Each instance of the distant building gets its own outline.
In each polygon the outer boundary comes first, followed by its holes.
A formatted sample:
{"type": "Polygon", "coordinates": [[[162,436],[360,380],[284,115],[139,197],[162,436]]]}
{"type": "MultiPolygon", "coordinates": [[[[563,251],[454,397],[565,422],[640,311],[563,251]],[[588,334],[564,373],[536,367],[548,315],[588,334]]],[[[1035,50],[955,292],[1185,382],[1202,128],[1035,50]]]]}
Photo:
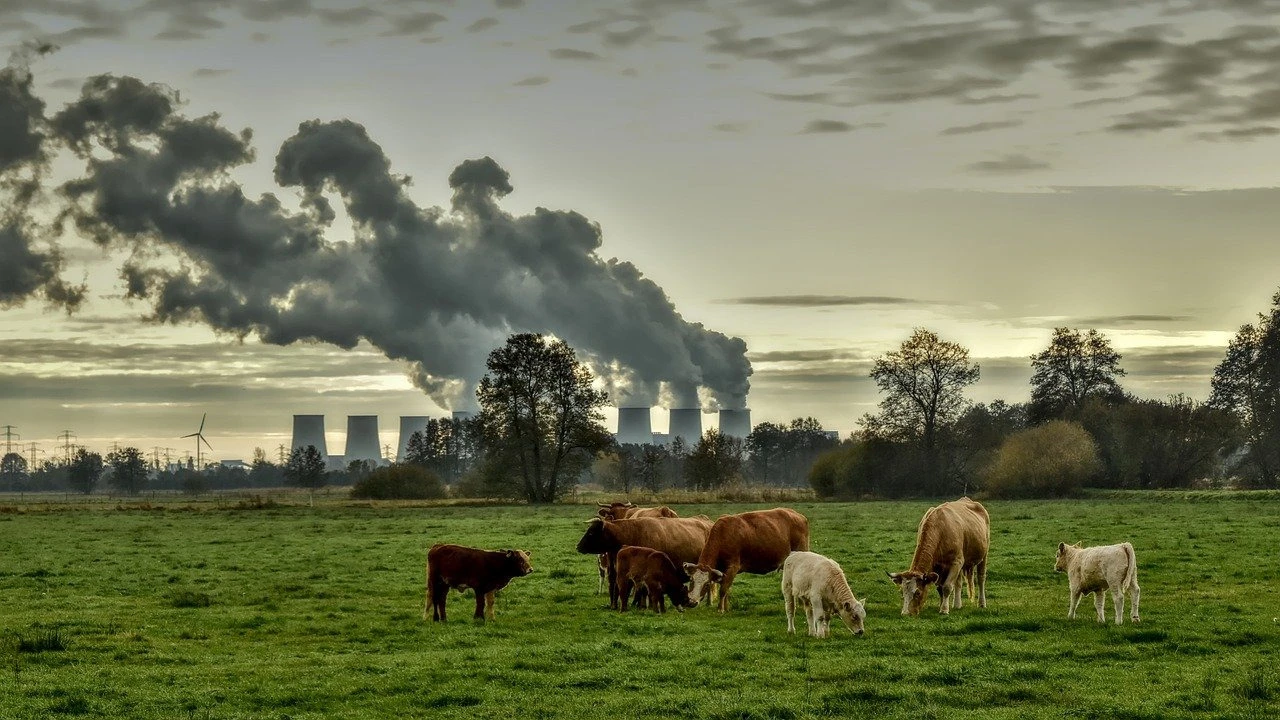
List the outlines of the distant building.
{"type": "Polygon", "coordinates": [[[232,460],[225,460],[219,461],[222,468],[229,469],[238,469],[246,471],[252,470],[252,466],[239,459],[234,459],[232,460]]]}

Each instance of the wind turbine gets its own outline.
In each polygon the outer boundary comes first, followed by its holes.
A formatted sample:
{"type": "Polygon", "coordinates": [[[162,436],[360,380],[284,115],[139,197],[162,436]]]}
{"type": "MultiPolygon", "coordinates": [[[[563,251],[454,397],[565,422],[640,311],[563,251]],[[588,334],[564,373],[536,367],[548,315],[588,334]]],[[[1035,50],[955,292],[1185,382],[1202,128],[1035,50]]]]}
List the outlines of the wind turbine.
{"type": "Polygon", "coordinates": [[[212,448],[202,434],[203,429],[207,416],[206,412],[202,417],[200,426],[196,433],[181,436],[183,439],[192,437],[196,438],[196,465],[203,470],[203,466],[201,460],[201,442],[212,451],[212,448]]]}

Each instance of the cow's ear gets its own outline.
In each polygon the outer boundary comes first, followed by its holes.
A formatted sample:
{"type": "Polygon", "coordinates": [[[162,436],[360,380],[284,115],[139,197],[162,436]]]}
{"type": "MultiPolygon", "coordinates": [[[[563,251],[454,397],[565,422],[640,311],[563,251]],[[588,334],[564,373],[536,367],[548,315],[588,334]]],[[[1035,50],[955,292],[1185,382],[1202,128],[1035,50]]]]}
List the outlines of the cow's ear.
{"type": "Polygon", "coordinates": [[[709,573],[710,576],[713,581],[720,581],[723,577],[723,573],[720,571],[712,569],[709,573]]]}
{"type": "Polygon", "coordinates": [[[697,570],[697,565],[694,563],[685,562],[683,565],[683,569],[688,573],[692,573],[697,570]]]}
{"type": "Polygon", "coordinates": [[[625,503],[625,507],[631,508],[635,507],[634,503],[627,501],[629,502],[625,503]]]}
{"type": "Polygon", "coordinates": [[[901,585],[903,581],[902,574],[898,573],[893,573],[886,571],[886,573],[891,579],[895,584],[901,585]]]}
{"type": "Polygon", "coordinates": [[[1066,545],[1065,542],[1060,542],[1058,548],[1058,552],[1061,553],[1065,550],[1066,545]]]}
{"type": "Polygon", "coordinates": [[[602,508],[606,508],[610,507],[608,504],[604,503],[597,502],[597,505],[602,508]]]}
{"type": "Polygon", "coordinates": [[[938,573],[931,572],[923,576],[922,581],[926,584],[938,583],[939,579],[938,573]]]}

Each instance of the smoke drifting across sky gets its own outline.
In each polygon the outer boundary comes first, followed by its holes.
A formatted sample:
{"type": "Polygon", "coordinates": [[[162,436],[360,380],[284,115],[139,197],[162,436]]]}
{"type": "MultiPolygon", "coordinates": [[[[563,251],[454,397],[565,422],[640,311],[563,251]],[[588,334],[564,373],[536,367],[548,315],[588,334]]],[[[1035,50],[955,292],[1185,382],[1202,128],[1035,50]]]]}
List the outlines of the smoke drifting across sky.
{"type": "Polygon", "coordinates": [[[105,249],[128,254],[119,271],[128,298],[150,304],[150,321],[206,324],[220,332],[279,345],[318,341],[351,349],[363,338],[393,359],[408,361],[410,379],[443,407],[468,407],[488,353],[514,331],[548,332],[573,344],[604,379],[620,404],[693,406],[705,388],[704,404],[742,407],[752,373],[744,341],[684,320],[662,289],[628,262],[600,256],[601,228],[580,213],[539,208],[524,217],[506,213],[498,201],[513,190],[507,172],[490,157],[464,161],[447,178],[454,195],[450,208],[420,207],[408,196],[409,179],[393,173],[391,162],[362,125],[349,120],[303,122],[275,156],[275,182],[301,194],[300,210],[290,210],[273,193],[249,198],[228,172],[255,159],[251,131],[226,129],[217,114],[187,118],[175,90],[131,77],[100,75],[86,80],[79,98],[55,113],[33,94],[30,72],[19,62],[0,73],[0,169],[10,210],[0,229],[0,306],[17,306],[37,296],[72,313],[83,304],[87,289],[65,281],[59,239],[71,229],[105,249]],[[84,173],[53,188],[42,182],[52,156],[69,150],[83,162],[84,173]],[[339,243],[325,237],[338,216],[331,200],[340,199],[353,226],[354,240],[339,243]]]}

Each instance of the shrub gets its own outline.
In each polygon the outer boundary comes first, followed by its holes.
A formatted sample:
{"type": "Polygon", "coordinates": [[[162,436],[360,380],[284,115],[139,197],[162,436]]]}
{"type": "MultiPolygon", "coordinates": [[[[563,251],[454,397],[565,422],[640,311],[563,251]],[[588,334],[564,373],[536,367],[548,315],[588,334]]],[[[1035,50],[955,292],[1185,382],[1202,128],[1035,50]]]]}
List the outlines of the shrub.
{"type": "Polygon", "coordinates": [[[401,464],[374,469],[367,475],[356,482],[351,491],[351,498],[384,500],[397,499],[436,499],[445,497],[445,489],[439,476],[429,470],[416,465],[401,464]]]}
{"type": "Polygon", "coordinates": [[[989,495],[1006,498],[1025,497],[1059,497],[1073,495],[1089,480],[1101,472],[1102,468],[1097,446],[1092,437],[1078,422],[1054,421],[1010,435],[1000,447],[986,473],[985,489],[989,495]]]}

